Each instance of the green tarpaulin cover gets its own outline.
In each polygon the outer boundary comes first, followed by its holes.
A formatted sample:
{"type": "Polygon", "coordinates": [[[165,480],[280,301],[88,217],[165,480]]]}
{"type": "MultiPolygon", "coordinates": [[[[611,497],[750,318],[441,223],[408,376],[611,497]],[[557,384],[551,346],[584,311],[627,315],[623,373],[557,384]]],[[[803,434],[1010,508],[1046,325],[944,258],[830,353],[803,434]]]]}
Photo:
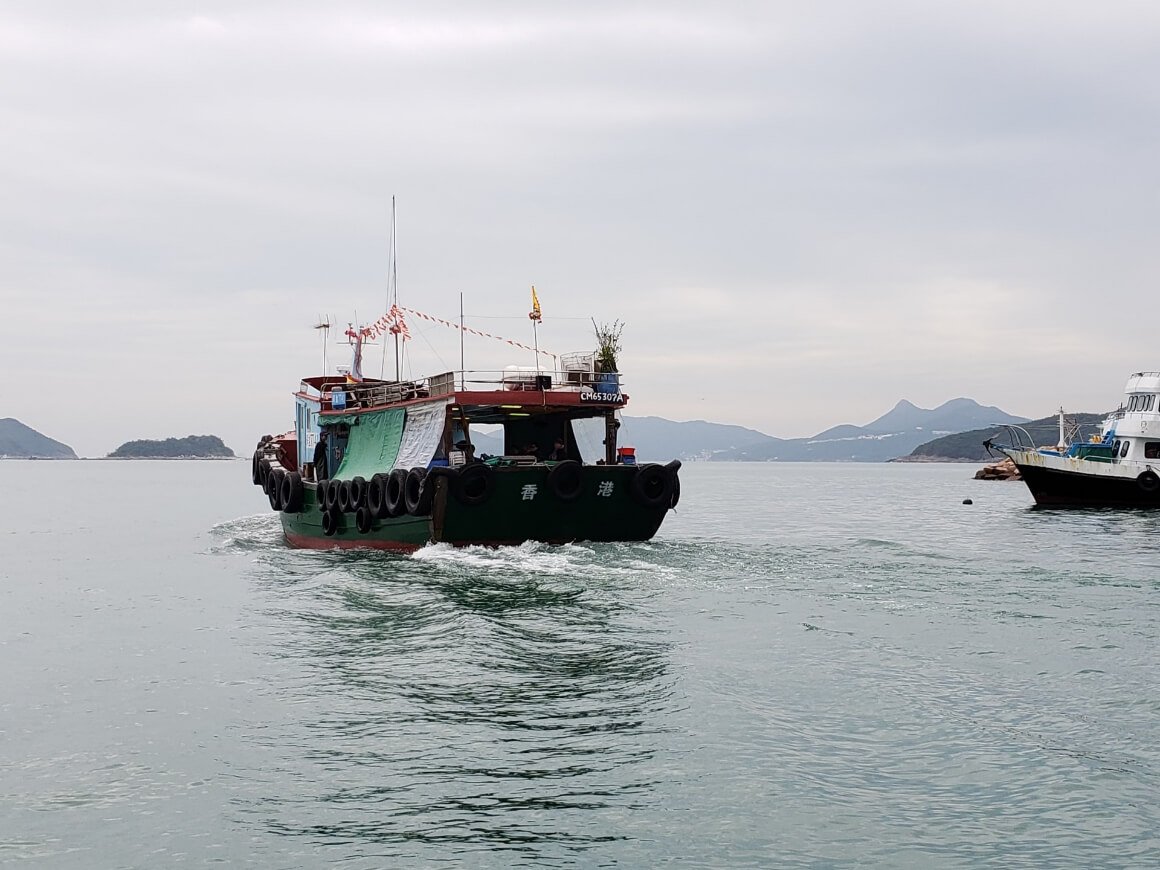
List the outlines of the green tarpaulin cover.
{"type": "Polygon", "coordinates": [[[391,409],[379,413],[358,415],[358,425],[351,425],[349,438],[342,462],[331,478],[338,480],[348,480],[360,475],[368,480],[376,473],[389,471],[394,464],[401,444],[405,413],[404,409],[391,409]]]}

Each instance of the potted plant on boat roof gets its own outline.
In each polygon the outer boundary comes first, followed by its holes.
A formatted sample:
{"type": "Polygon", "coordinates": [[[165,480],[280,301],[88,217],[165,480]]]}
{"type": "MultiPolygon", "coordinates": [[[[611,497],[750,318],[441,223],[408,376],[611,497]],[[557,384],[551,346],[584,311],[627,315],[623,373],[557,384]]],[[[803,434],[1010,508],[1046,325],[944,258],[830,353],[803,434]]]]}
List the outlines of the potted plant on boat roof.
{"type": "Polygon", "coordinates": [[[624,324],[618,320],[607,323],[598,323],[593,321],[598,346],[596,353],[597,385],[604,391],[615,392],[619,391],[618,362],[618,355],[621,349],[620,339],[624,324]]]}

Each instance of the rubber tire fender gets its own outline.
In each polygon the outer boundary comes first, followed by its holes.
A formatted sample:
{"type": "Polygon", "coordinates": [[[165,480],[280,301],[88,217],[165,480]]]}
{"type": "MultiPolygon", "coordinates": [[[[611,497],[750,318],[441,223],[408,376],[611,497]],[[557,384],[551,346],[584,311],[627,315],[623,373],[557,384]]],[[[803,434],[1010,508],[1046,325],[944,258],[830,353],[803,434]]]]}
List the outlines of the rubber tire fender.
{"type": "Polygon", "coordinates": [[[262,474],[260,462],[261,457],[259,451],[255,450],[252,459],[252,483],[259,486],[262,482],[262,474]]]}
{"type": "Polygon", "coordinates": [[[349,489],[350,494],[349,497],[350,501],[349,508],[352,513],[366,504],[367,488],[367,482],[363,476],[356,476],[351,479],[349,489]]]}
{"type": "Polygon", "coordinates": [[[1143,493],[1155,493],[1160,486],[1160,476],[1150,469],[1147,469],[1136,478],[1137,485],[1143,493]]]}
{"type": "Polygon", "coordinates": [[[280,489],[280,495],[281,509],[286,512],[297,513],[301,510],[303,504],[304,492],[301,476],[296,472],[286,472],[283,478],[280,489]]]}
{"type": "Polygon", "coordinates": [[[343,480],[338,483],[338,492],[337,507],[340,512],[345,513],[350,512],[352,508],[351,501],[351,489],[349,480],[343,480]]]}
{"type": "Polygon", "coordinates": [[[407,474],[403,495],[407,513],[413,516],[419,516],[420,500],[423,481],[426,475],[426,469],[416,467],[411,469],[407,474]]]}
{"type": "Polygon", "coordinates": [[[364,505],[357,508],[355,515],[355,521],[357,530],[362,534],[370,533],[373,523],[373,518],[370,509],[364,505]]]}
{"type": "Polygon", "coordinates": [[[375,473],[367,484],[366,504],[374,519],[382,519],[389,515],[386,512],[386,494],[389,475],[382,473],[375,473]]]}
{"type": "Polygon", "coordinates": [[[384,509],[388,517],[398,517],[406,514],[406,504],[404,496],[407,479],[409,472],[405,469],[400,468],[392,470],[388,478],[384,501],[384,509]]]}
{"type": "Polygon", "coordinates": [[[277,511],[282,509],[281,489],[284,478],[284,472],[275,468],[270,473],[267,480],[267,493],[269,502],[271,509],[277,511]]]}
{"type": "Polygon", "coordinates": [[[630,493],[635,501],[646,507],[654,508],[663,506],[667,508],[671,503],[674,488],[673,484],[674,476],[662,465],[651,463],[640,467],[630,483],[630,493]]]}
{"type": "Polygon", "coordinates": [[[680,482],[678,473],[682,463],[678,460],[673,460],[664,467],[671,473],[673,485],[673,494],[669,505],[670,509],[675,509],[680,500],[681,492],[680,482]]]}
{"type": "Polygon", "coordinates": [[[338,511],[339,486],[339,482],[333,479],[329,479],[326,484],[325,494],[324,496],[323,509],[329,511],[338,511]]]}
{"type": "Polygon", "coordinates": [[[423,480],[420,490],[417,508],[418,515],[427,516],[431,514],[439,478],[444,477],[449,479],[448,486],[453,485],[453,480],[457,475],[456,469],[437,465],[429,470],[423,480]]]}
{"type": "Polygon", "coordinates": [[[461,503],[467,506],[479,505],[487,501],[493,493],[495,486],[495,476],[491,467],[481,463],[474,463],[463,468],[453,482],[452,491],[456,499],[461,503]]]}
{"type": "Polygon", "coordinates": [[[329,537],[334,535],[338,532],[341,520],[341,516],[336,510],[325,510],[322,514],[322,528],[324,535],[329,537]]]}
{"type": "Polygon", "coordinates": [[[560,500],[564,502],[571,502],[579,498],[583,491],[584,476],[581,464],[575,460],[566,460],[559,463],[548,473],[547,480],[548,489],[560,500]]]}

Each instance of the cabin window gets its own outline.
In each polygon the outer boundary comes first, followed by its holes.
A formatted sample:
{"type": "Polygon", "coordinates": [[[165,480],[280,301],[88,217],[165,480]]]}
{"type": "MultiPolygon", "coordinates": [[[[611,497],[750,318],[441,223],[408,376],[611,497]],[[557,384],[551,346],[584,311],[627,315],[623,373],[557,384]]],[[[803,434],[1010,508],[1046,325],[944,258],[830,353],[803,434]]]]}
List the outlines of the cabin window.
{"type": "Polygon", "coordinates": [[[1144,459],[1160,459],[1160,442],[1146,442],[1144,448],[1144,459]]]}
{"type": "Polygon", "coordinates": [[[1129,450],[1130,442],[1125,440],[1122,443],[1120,451],[1120,457],[1123,458],[1127,456],[1129,450]]]}
{"type": "Polygon", "coordinates": [[[1118,456],[1121,442],[1118,439],[1113,442],[1111,454],[1114,459],[1118,456]]]}
{"type": "Polygon", "coordinates": [[[1144,410],[1146,411],[1150,411],[1153,409],[1155,397],[1155,394],[1149,394],[1146,398],[1146,404],[1144,410]]]}

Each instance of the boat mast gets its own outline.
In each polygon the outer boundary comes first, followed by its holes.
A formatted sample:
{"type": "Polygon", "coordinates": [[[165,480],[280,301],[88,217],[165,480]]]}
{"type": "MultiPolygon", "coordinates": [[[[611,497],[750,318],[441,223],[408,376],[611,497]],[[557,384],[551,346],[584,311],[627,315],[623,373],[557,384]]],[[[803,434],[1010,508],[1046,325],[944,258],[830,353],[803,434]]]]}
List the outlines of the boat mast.
{"type": "Polygon", "coordinates": [[[459,332],[461,356],[460,385],[460,390],[465,390],[465,373],[464,328],[464,314],[463,293],[460,291],[460,328],[459,332]]]}
{"type": "Polygon", "coordinates": [[[1062,405],[1059,410],[1059,433],[1058,448],[1061,452],[1066,449],[1066,445],[1065,440],[1066,436],[1065,429],[1065,413],[1062,405]]]}
{"type": "MultiPolygon", "coordinates": [[[[388,283],[385,310],[390,312],[392,305],[397,305],[397,266],[396,243],[395,196],[392,194],[391,219],[391,225],[389,241],[389,264],[388,283]]],[[[395,377],[396,383],[400,378],[400,359],[399,336],[397,331],[394,335],[395,355],[395,377]]],[[[385,364],[387,347],[384,341],[382,361],[380,372],[380,379],[385,379],[385,364]]]]}

